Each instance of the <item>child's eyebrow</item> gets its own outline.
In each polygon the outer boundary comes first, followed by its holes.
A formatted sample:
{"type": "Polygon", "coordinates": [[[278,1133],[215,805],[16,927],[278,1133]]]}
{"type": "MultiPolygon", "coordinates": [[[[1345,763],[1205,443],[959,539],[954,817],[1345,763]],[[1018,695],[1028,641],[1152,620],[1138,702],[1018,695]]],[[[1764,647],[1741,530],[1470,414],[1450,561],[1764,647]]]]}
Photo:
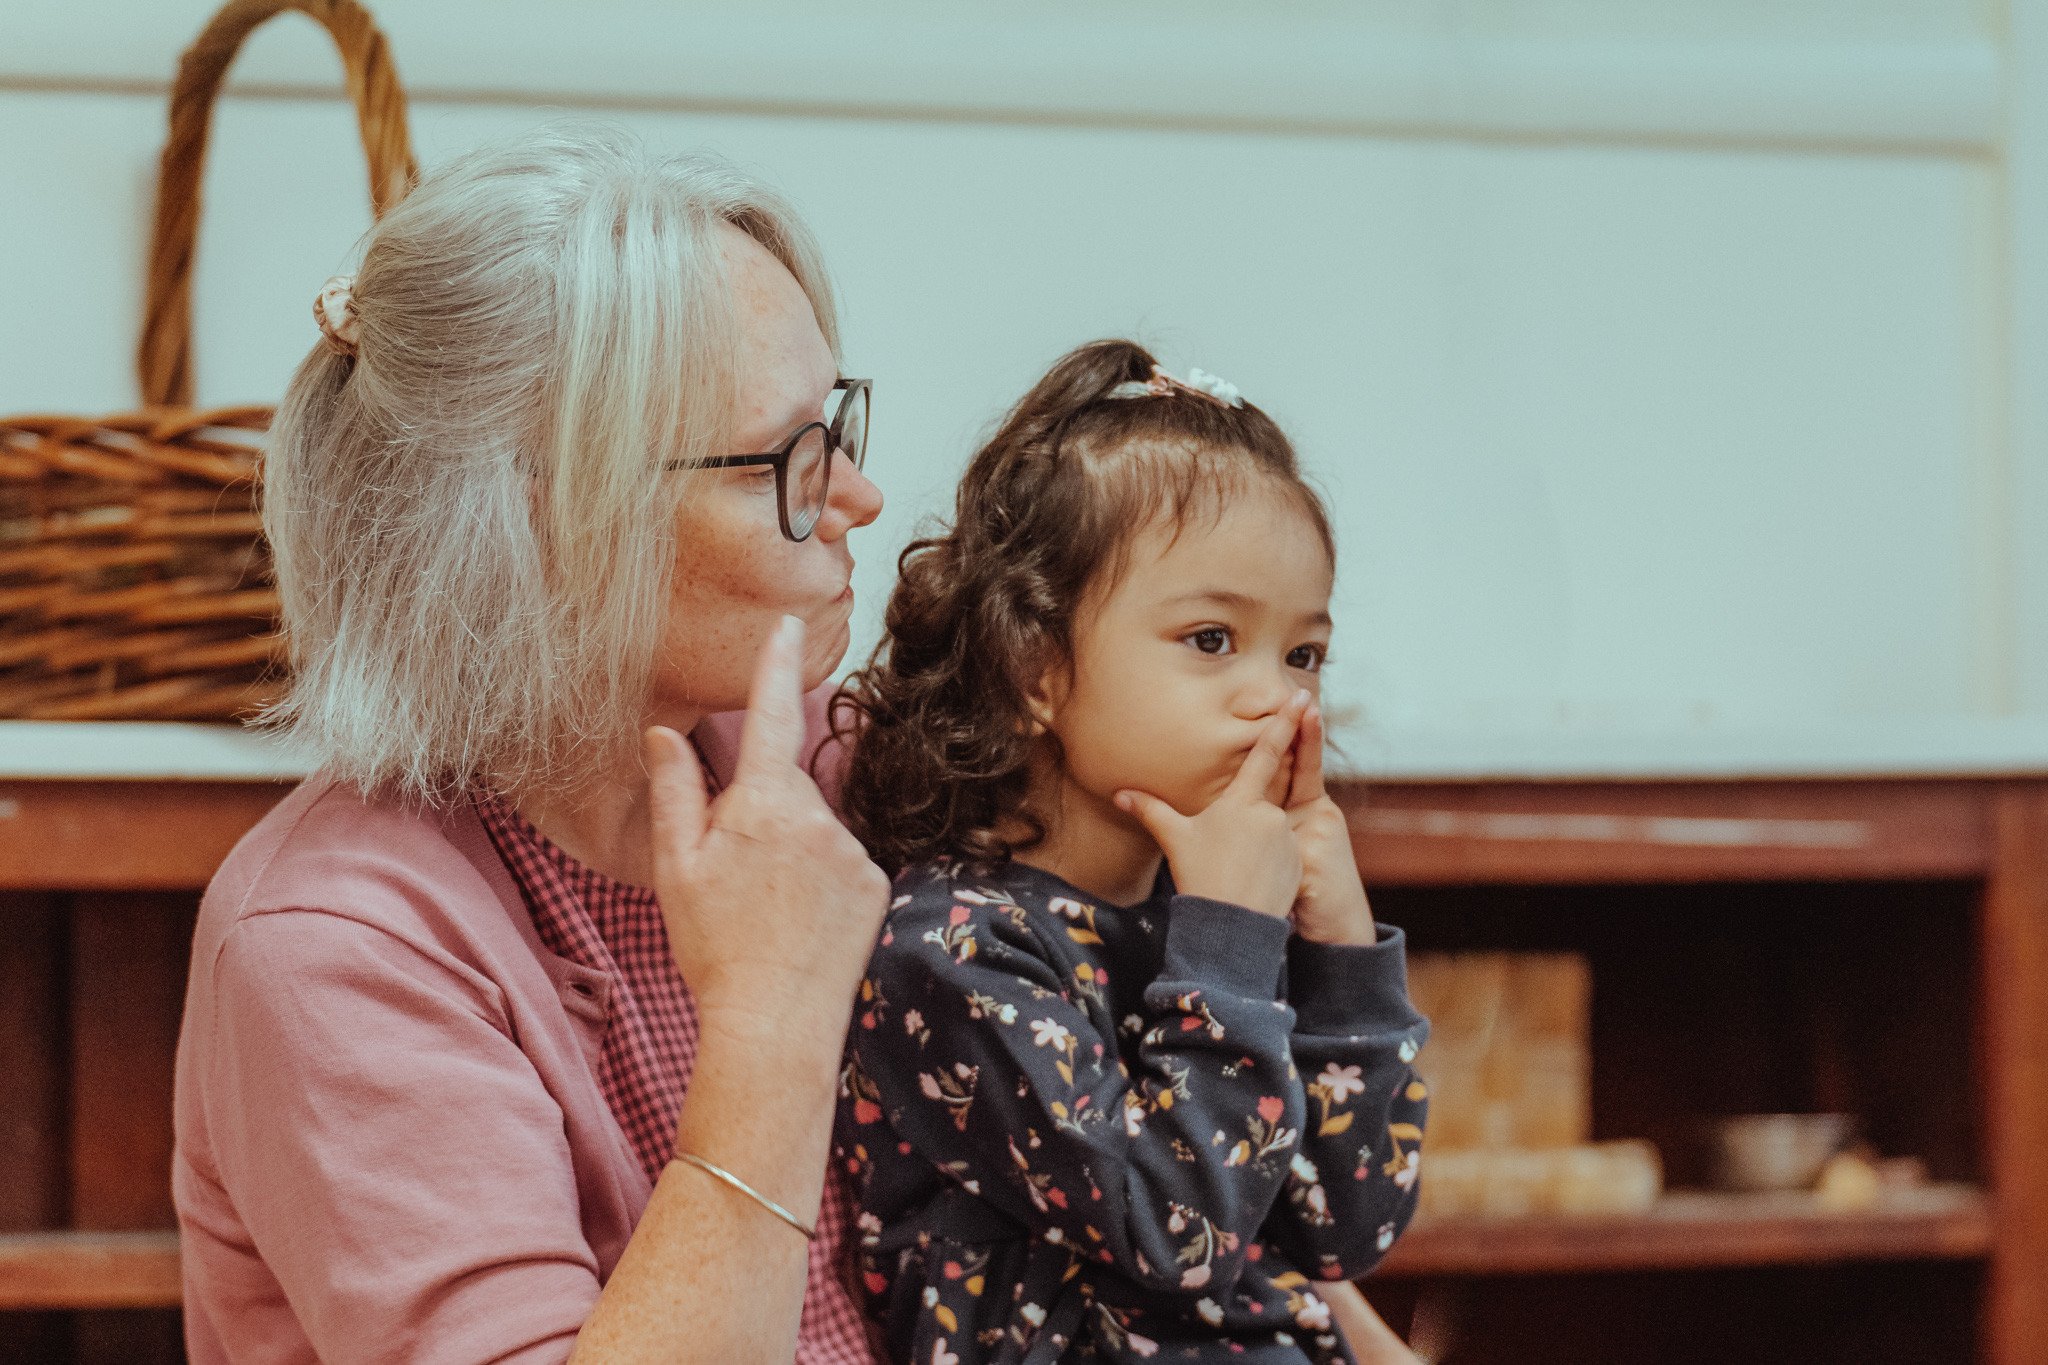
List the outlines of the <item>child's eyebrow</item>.
{"type": "MultiPolygon", "coordinates": [[[[1246,611],[1264,610],[1267,605],[1264,601],[1243,593],[1217,588],[1206,588],[1183,593],[1167,599],[1162,605],[1170,607],[1207,602],[1246,611]]],[[[1303,621],[1310,625],[1333,625],[1333,620],[1325,608],[1305,615],[1303,621]]]]}

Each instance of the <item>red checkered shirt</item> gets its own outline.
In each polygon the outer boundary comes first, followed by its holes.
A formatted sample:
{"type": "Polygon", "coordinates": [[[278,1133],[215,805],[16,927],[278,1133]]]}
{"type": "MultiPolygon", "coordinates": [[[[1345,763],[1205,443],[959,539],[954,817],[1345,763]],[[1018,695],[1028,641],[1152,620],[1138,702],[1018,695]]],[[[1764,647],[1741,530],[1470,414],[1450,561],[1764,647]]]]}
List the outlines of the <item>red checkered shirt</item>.
{"type": "MultiPolygon", "coordinates": [[[[613,1004],[602,1044],[598,1081],[605,1099],[651,1179],[656,1179],[672,1157],[680,1109],[692,1072],[699,1038],[694,998],[674,965],[658,903],[651,890],[616,881],[572,858],[504,801],[486,796],[476,803],[481,820],[525,898],[542,942],[556,954],[611,976],[613,1004]]],[[[837,1167],[828,1172],[815,1240],[810,1244],[808,1276],[795,1365],[874,1365],[861,1309],[849,1285],[851,1196],[837,1167]]]]}

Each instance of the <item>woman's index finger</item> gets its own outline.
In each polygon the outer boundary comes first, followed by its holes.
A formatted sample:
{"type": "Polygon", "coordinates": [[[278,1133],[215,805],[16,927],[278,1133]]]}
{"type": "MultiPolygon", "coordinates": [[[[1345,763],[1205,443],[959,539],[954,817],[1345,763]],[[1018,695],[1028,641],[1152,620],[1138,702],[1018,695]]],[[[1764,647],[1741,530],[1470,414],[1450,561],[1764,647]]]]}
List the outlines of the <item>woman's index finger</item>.
{"type": "Polygon", "coordinates": [[[803,625],[799,618],[785,615],[761,648],[741,732],[734,782],[757,784],[782,781],[797,769],[804,733],[801,669],[803,625]]]}

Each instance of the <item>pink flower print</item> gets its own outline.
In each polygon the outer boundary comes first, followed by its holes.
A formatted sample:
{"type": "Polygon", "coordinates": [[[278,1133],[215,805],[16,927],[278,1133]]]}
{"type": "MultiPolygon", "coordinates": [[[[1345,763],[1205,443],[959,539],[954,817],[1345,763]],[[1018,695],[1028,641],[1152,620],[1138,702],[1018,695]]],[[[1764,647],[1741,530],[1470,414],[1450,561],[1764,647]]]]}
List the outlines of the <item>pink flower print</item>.
{"type": "Polygon", "coordinates": [[[1279,1097],[1261,1097],[1257,1104],[1257,1113],[1269,1124],[1277,1122],[1284,1113],[1284,1103],[1279,1097]]]}
{"type": "Polygon", "coordinates": [[[1182,1274],[1180,1286],[1185,1289],[1194,1289],[1202,1287],[1209,1282],[1212,1272],[1210,1265],[1205,1263],[1190,1267],[1182,1274]]]}
{"type": "Polygon", "coordinates": [[[949,914],[949,924],[957,926],[966,923],[970,916],[970,910],[964,905],[954,905],[949,914]]]}
{"type": "Polygon", "coordinates": [[[911,1008],[904,1016],[903,1021],[904,1027],[907,1034],[915,1035],[923,1026],[923,1018],[920,1011],[911,1008]]]}

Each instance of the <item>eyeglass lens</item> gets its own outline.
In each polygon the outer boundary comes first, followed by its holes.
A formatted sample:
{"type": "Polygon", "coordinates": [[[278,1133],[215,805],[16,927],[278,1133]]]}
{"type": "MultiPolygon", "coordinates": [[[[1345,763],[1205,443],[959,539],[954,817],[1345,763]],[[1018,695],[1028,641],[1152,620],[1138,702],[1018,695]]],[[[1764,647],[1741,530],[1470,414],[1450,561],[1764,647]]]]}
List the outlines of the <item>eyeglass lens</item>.
{"type": "MultiPolygon", "coordinates": [[[[800,539],[808,535],[822,514],[829,492],[831,454],[825,429],[814,425],[804,432],[790,455],[787,474],[790,506],[788,510],[791,534],[800,539]]],[[[839,446],[858,469],[863,462],[868,404],[866,389],[846,390],[832,424],[838,428],[839,446]]]]}

